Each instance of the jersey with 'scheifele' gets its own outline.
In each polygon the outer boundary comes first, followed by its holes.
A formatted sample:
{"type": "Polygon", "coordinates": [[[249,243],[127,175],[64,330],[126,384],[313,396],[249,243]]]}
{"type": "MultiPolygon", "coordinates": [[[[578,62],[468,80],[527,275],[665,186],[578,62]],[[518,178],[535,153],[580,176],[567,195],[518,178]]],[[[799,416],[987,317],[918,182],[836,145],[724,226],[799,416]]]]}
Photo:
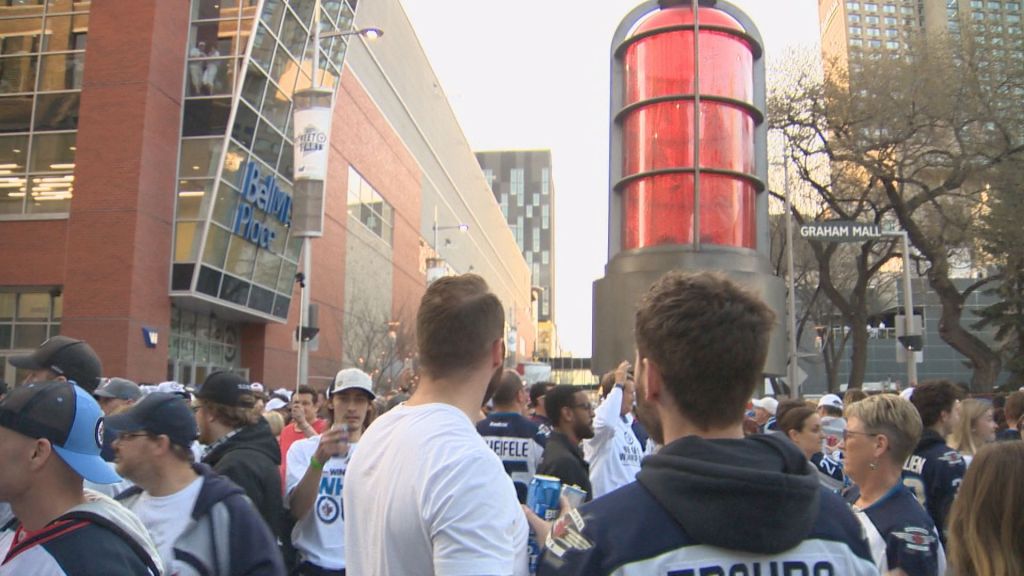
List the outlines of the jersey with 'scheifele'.
{"type": "Polygon", "coordinates": [[[476,424],[476,429],[488,446],[501,460],[505,470],[513,480],[520,502],[525,503],[528,487],[534,476],[543,455],[544,446],[547,439],[540,431],[538,426],[521,414],[512,412],[495,412],[476,424]]]}
{"type": "Polygon", "coordinates": [[[790,574],[864,576],[879,574],[857,521],[841,497],[819,487],[817,474],[796,447],[783,438],[761,435],[745,439],[707,440],[694,436],[678,439],[646,459],[636,481],[572,511],[555,521],[537,575],[624,576],[786,575],[790,574]]]}
{"type": "Polygon", "coordinates": [[[854,505],[860,497],[859,489],[855,486],[846,492],[845,497],[852,507],[856,516],[865,530],[872,555],[880,571],[884,574],[899,568],[908,576],[942,576],[945,572],[945,555],[933,522],[911,492],[902,483],[897,483],[879,500],[862,509],[854,505]]]}

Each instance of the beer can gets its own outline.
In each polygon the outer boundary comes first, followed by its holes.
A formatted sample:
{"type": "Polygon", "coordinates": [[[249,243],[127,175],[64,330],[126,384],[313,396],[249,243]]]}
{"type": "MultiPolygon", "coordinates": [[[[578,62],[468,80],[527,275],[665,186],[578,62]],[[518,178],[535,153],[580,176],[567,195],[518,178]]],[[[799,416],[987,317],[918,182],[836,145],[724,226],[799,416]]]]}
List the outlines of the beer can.
{"type": "Polygon", "coordinates": [[[561,496],[564,496],[568,501],[570,509],[577,508],[582,505],[586,498],[587,492],[580,487],[575,485],[563,485],[561,489],[561,496]]]}
{"type": "MultiPolygon", "coordinates": [[[[540,475],[535,475],[529,484],[527,499],[527,507],[540,517],[549,522],[556,519],[559,511],[559,499],[561,491],[561,481],[555,477],[540,475]]],[[[533,530],[531,528],[528,541],[529,555],[529,566],[530,574],[536,574],[540,556],[541,549],[533,530]]]]}

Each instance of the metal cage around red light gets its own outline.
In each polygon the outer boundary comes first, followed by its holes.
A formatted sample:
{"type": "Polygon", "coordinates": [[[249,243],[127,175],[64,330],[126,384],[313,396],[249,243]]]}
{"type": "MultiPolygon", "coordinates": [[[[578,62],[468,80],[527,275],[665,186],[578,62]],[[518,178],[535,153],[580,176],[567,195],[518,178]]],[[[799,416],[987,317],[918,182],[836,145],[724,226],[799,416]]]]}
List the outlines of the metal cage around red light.
{"type": "Polygon", "coordinates": [[[616,51],[624,63],[623,103],[615,118],[622,128],[622,160],[621,178],[614,185],[621,201],[621,249],[626,250],[661,245],[695,243],[694,230],[699,229],[698,243],[750,249],[757,249],[757,194],[765,187],[756,174],[755,132],[764,115],[755,105],[753,61],[760,56],[760,46],[733,17],[715,8],[701,7],[696,28],[691,7],[682,6],[655,11],[642,20],[616,51]],[[699,166],[695,168],[694,142],[699,141],[694,126],[694,104],[700,101],[699,166]],[[700,183],[699,215],[694,219],[695,174],[700,183]],[[700,42],[695,46],[695,30],[700,42]]]}

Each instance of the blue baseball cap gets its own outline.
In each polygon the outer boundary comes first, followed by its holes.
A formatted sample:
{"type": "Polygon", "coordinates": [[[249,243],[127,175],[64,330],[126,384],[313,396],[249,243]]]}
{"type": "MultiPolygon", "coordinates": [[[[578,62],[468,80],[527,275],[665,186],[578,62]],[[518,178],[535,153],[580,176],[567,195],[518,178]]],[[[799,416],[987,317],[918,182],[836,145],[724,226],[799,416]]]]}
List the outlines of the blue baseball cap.
{"type": "Polygon", "coordinates": [[[192,442],[198,437],[197,424],[191,409],[179,395],[162,392],[152,392],[125,411],[107,418],[106,424],[110,431],[117,433],[128,432],[146,432],[153,435],[166,435],[172,443],[190,449],[192,442]]]}
{"type": "Polygon", "coordinates": [[[98,484],[112,484],[122,481],[113,469],[100,455],[102,445],[104,423],[103,414],[98,404],[87,391],[68,382],[34,382],[13,389],[0,403],[0,425],[28,437],[49,440],[58,456],[82,478],[98,484]]]}

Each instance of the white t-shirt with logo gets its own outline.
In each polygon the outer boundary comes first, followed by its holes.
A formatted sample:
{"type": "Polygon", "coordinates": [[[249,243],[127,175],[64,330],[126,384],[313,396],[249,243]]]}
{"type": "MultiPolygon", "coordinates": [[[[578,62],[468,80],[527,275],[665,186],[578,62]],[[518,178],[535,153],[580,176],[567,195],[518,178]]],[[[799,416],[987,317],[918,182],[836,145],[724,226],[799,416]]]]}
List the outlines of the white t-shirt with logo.
{"type": "Polygon", "coordinates": [[[527,524],[511,481],[498,457],[489,449],[467,416],[452,405],[438,403],[419,406],[398,405],[375,421],[362,436],[359,449],[349,462],[343,499],[348,521],[345,537],[349,573],[380,576],[435,575],[451,576],[472,575],[518,576],[527,574],[527,524]]]}
{"type": "Polygon", "coordinates": [[[641,463],[646,447],[641,445],[632,428],[632,414],[627,414],[624,418],[621,414],[623,390],[615,385],[601,404],[595,411],[594,426],[594,437],[583,442],[584,456],[590,466],[590,478],[595,499],[634,481],[641,468],[641,463]]]}
{"type": "MultiPolygon", "coordinates": [[[[342,497],[346,469],[357,444],[349,444],[348,455],[331,457],[324,465],[318,485],[317,495],[312,507],[304,517],[297,521],[292,532],[292,542],[303,560],[328,570],[345,570],[345,516],[342,497]]],[[[321,435],[295,441],[288,450],[286,472],[286,504],[310,466],[310,460],[317,450],[321,435]]]]}
{"type": "Polygon", "coordinates": [[[155,497],[146,492],[142,493],[130,508],[136,515],[149,532],[156,546],[168,574],[176,574],[182,569],[176,565],[174,557],[174,545],[191,520],[191,514],[203,484],[203,478],[200,476],[180,491],[167,496],[155,497]]]}

